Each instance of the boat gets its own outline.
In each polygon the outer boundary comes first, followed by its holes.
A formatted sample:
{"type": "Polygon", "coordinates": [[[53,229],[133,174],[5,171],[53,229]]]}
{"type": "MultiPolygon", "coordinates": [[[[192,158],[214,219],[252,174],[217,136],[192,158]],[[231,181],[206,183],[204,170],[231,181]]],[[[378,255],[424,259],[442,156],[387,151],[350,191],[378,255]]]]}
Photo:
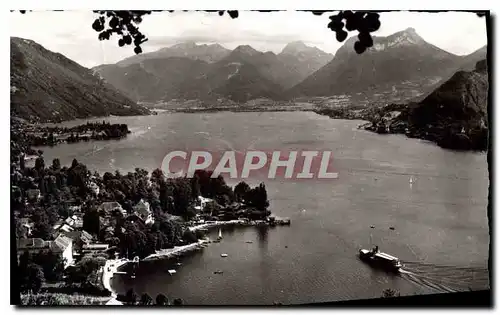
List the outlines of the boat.
{"type": "Polygon", "coordinates": [[[228,254],[223,253],[222,255],[221,253],[221,257],[228,257],[228,254]]]}
{"type": "Polygon", "coordinates": [[[219,270],[217,270],[213,272],[215,273],[213,274],[223,274],[223,271],[219,270]]]}
{"type": "Polygon", "coordinates": [[[176,270],[173,269],[169,269],[171,270],[168,270],[168,272],[171,276],[172,275],[176,273],[176,270]]]}
{"type": "Polygon", "coordinates": [[[219,234],[217,240],[221,240],[222,238],[222,232],[220,228],[219,230],[219,234]]]}
{"type": "Polygon", "coordinates": [[[398,258],[385,253],[379,251],[378,246],[375,246],[372,250],[360,249],[359,254],[360,259],[365,262],[375,267],[378,267],[389,271],[398,272],[402,266],[401,262],[398,258]]]}

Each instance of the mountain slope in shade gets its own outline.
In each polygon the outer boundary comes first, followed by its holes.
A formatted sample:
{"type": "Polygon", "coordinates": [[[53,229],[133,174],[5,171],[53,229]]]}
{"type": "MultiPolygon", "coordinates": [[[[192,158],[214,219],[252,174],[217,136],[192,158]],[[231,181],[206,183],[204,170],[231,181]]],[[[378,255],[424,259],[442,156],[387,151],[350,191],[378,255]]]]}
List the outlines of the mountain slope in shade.
{"type": "Polygon", "coordinates": [[[290,72],[294,73],[293,78],[288,85],[284,87],[290,87],[297,84],[332,60],[333,55],[325,52],[315,47],[311,47],[306,45],[300,41],[287,44],[281,52],[277,56],[285,65],[290,72]]]}
{"type": "Polygon", "coordinates": [[[11,115],[23,118],[45,121],[63,120],[96,116],[119,115],[137,115],[150,113],[147,109],[139,106],[114,88],[93,75],[92,71],[65,57],[61,54],[49,51],[34,41],[12,37],[11,43],[11,115]]]}
{"type": "Polygon", "coordinates": [[[410,88],[423,88],[434,84],[455,71],[460,63],[461,57],[454,55],[426,42],[417,34],[413,27],[386,37],[373,37],[374,45],[362,54],[355,53],[352,48],[357,38],[352,36],[337,52],[333,60],[287,92],[288,96],[329,96],[333,95],[357,93],[374,94],[386,91],[410,88]]]}
{"type": "Polygon", "coordinates": [[[169,57],[158,59],[146,59],[138,63],[131,64],[127,66],[109,65],[104,65],[93,68],[97,73],[109,83],[133,99],[138,101],[153,102],[172,99],[178,97],[178,91],[183,83],[189,80],[193,80],[201,76],[209,70],[209,63],[203,61],[180,57],[169,57]]]}
{"type": "Polygon", "coordinates": [[[488,95],[489,87],[487,61],[483,60],[477,63],[473,71],[459,71],[441,85],[421,101],[402,106],[393,104],[385,106],[379,114],[369,116],[372,123],[365,128],[382,133],[406,133],[409,137],[425,139],[435,142],[441,147],[459,150],[486,150],[488,145],[488,95]],[[396,107],[404,109],[398,111],[396,107]]]}
{"type": "Polygon", "coordinates": [[[460,68],[461,70],[470,71],[474,70],[476,66],[477,62],[487,59],[487,44],[479,49],[472,53],[463,57],[462,64],[460,68]]]}
{"type": "Polygon", "coordinates": [[[228,55],[231,51],[218,44],[212,44],[208,45],[206,44],[198,45],[193,42],[185,42],[187,43],[182,43],[169,47],[163,48],[157,51],[149,53],[144,53],[127,58],[117,63],[118,66],[124,67],[132,64],[136,64],[148,59],[161,59],[171,57],[183,57],[195,60],[199,60],[211,63],[219,61],[228,55]]]}
{"type": "Polygon", "coordinates": [[[178,98],[189,99],[208,99],[227,98],[237,102],[244,102],[252,99],[265,97],[274,99],[280,96],[283,89],[277,84],[262,75],[258,68],[243,59],[237,58],[229,57],[211,65],[207,73],[193,80],[186,80],[179,90],[178,98]]]}

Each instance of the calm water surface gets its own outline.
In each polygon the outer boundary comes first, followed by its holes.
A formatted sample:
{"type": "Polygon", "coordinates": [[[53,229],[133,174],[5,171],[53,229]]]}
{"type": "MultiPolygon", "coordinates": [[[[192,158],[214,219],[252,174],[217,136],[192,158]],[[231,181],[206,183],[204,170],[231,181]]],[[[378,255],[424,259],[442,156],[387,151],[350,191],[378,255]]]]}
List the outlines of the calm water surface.
{"type": "MultiPolygon", "coordinates": [[[[113,280],[113,287],[121,293],[132,287],[138,293],[148,292],[153,297],[161,293],[173,298],[179,297],[189,304],[271,304],[276,301],[292,304],[338,300],[379,297],[385,288],[398,289],[402,295],[489,288],[487,264],[489,240],[487,214],[488,175],[486,154],[447,151],[427,142],[396,135],[379,135],[355,129],[360,121],[335,120],[308,112],[278,113],[224,113],[203,114],[162,114],[155,116],[106,118],[110,121],[128,124],[132,132],[125,140],[66,144],[44,149],[47,162],[58,156],[63,164],[70,164],[73,158],[100,172],[119,170],[126,172],[138,167],[150,170],[159,167],[165,154],[170,150],[204,148],[225,150],[230,149],[327,149],[334,152],[334,166],[339,175],[339,179],[327,181],[266,181],[271,211],[277,215],[291,218],[292,226],[268,229],[244,228],[223,230],[223,241],[182,259],[175,275],[171,276],[165,271],[172,267],[172,262],[143,263],[135,279],[117,275],[113,280]],[[404,273],[398,276],[372,270],[356,258],[357,249],[378,243],[382,250],[399,257],[405,264],[404,273]],[[214,270],[223,270],[224,274],[214,274],[214,270]],[[220,253],[228,253],[228,258],[221,258],[220,253]],[[410,175],[416,180],[409,185],[410,175]]],[[[65,125],[75,125],[85,121],[71,121],[65,125]]],[[[254,178],[250,184],[257,184],[260,178],[254,178]]]]}

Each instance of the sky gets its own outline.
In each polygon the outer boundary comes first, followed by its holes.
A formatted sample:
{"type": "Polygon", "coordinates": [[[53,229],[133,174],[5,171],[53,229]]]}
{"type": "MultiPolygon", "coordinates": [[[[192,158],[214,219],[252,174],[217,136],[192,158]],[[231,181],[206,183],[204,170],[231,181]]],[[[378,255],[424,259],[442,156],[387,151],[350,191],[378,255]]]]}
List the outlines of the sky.
{"type": "MultiPolygon", "coordinates": [[[[316,16],[309,12],[288,11],[267,13],[240,11],[239,18],[231,19],[228,15],[220,16],[216,13],[200,12],[161,12],[155,12],[150,15],[145,16],[139,28],[150,40],[142,45],[143,51],[148,52],[189,40],[199,43],[218,43],[229,49],[233,49],[239,45],[250,45],[258,50],[279,53],[287,43],[299,40],[333,54],[342,44],[335,39],[335,33],[326,27],[329,22],[328,13],[316,16]]],[[[11,12],[9,16],[10,35],[34,40],[49,50],[58,52],[86,67],[92,67],[100,64],[114,63],[134,54],[132,46],[118,47],[118,37],[113,37],[108,41],[97,40],[98,33],[90,27],[96,16],[92,11],[66,11],[62,12],[42,11],[34,11],[23,14],[11,12]]],[[[480,18],[474,13],[457,12],[433,13],[405,12],[382,12],[380,18],[382,26],[374,35],[386,36],[410,27],[415,28],[416,32],[428,42],[457,55],[463,55],[471,53],[485,45],[487,41],[485,18],[480,18]],[[439,29],[434,28],[439,24],[439,29]]]]}

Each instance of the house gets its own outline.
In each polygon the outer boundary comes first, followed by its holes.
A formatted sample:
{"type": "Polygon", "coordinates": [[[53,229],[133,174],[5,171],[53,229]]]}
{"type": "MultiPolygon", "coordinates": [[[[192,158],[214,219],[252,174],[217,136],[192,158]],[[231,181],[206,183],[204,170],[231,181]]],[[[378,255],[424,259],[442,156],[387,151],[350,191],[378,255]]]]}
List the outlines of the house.
{"type": "Polygon", "coordinates": [[[104,202],[100,205],[99,210],[99,211],[104,213],[107,216],[112,216],[113,212],[118,211],[124,216],[128,215],[127,214],[127,213],[118,202],[104,202]]]}
{"type": "Polygon", "coordinates": [[[89,187],[95,195],[98,195],[100,191],[99,188],[99,187],[95,182],[91,182],[89,185],[89,187]]]}
{"type": "Polygon", "coordinates": [[[30,189],[26,191],[26,196],[28,200],[32,202],[36,202],[40,200],[41,196],[41,193],[39,189],[30,189]]]}
{"type": "Polygon", "coordinates": [[[72,205],[74,206],[69,206],[68,209],[71,214],[74,214],[81,213],[81,205],[72,205]]]}
{"type": "Polygon", "coordinates": [[[109,244],[86,244],[88,245],[84,245],[82,248],[83,253],[89,253],[102,252],[108,250],[109,246],[109,244]]]}
{"type": "Polygon", "coordinates": [[[53,231],[52,235],[55,237],[60,234],[64,232],[66,232],[66,233],[74,231],[74,228],[69,225],[64,221],[60,220],[53,226],[53,231]]]}
{"type": "Polygon", "coordinates": [[[59,235],[54,241],[49,242],[49,246],[52,251],[61,255],[64,260],[65,264],[65,268],[73,264],[73,243],[72,239],[63,235],[59,235]]]}
{"type": "Polygon", "coordinates": [[[80,216],[75,214],[65,219],[64,223],[67,225],[73,228],[82,228],[83,226],[83,218],[80,216]]]}
{"type": "Polygon", "coordinates": [[[81,248],[85,245],[91,244],[93,240],[93,236],[91,235],[87,232],[83,230],[79,231],[74,231],[62,233],[65,236],[73,240],[73,246],[74,250],[77,250],[81,248]]]}
{"type": "Polygon", "coordinates": [[[27,237],[31,236],[32,231],[34,226],[34,223],[28,218],[20,218],[19,221],[20,226],[22,231],[20,237],[27,237]]]}
{"type": "Polygon", "coordinates": [[[31,254],[36,254],[44,250],[48,250],[49,248],[49,243],[51,243],[43,240],[44,239],[38,238],[22,238],[17,240],[17,248],[18,258],[22,253],[27,252],[31,254]]]}
{"type": "Polygon", "coordinates": [[[134,214],[136,215],[143,221],[147,224],[152,224],[155,222],[154,221],[151,210],[150,211],[150,206],[148,202],[141,199],[133,208],[134,210],[134,214]]]}
{"type": "Polygon", "coordinates": [[[63,258],[64,262],[65,268],[73,263],[72,246],[72,241],[70,238],[60,235],[53,241],[46,241],[40,238],[19,239],[17,243],[17,252],[18,258],[22,253],[27,252],[31,254],[37,254],[43,251],[51,251],[59,255],[63,258]]]}
{"type": "Polygon", "coordinates": [[[199,196],[198,199],[199,206],[195,206],[196,209],[199,210],[203,211],[204,207],[205,209],[206,204],[213,201],[212,199],[203,197],[204,196],[199,196]]]}

